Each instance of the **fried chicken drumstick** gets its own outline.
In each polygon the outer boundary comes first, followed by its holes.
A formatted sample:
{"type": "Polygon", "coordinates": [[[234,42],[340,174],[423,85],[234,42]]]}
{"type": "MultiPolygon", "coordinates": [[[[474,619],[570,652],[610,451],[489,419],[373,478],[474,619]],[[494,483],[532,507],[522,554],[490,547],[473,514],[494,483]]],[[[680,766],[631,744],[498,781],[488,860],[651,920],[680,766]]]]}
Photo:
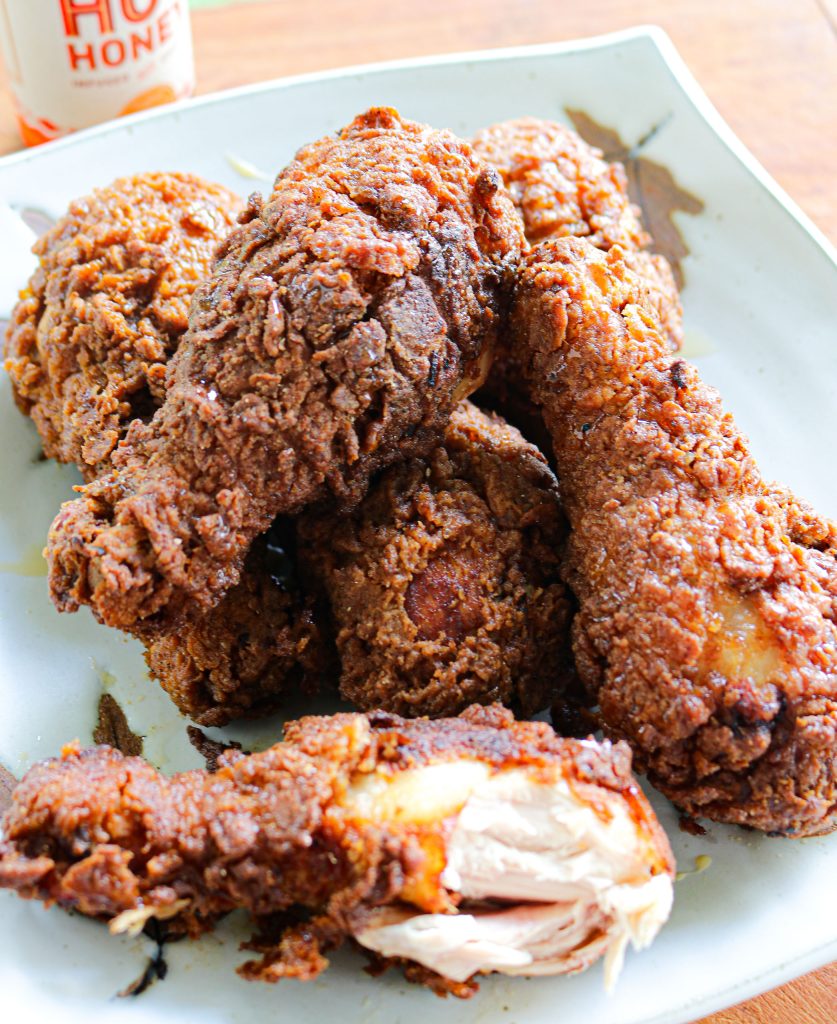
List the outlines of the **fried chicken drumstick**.
{"type": "Polygon", "coordinates": [[[548,705],[569,669],[570,598],[559,574],[566,529],[556,480],[540,452],[508,424],[465,401],[455,410],[441,446],[424,459],[412,459],[389,469],[375,481],[365,501],[349,516],[302,516],[299,525],[301,562],[325,589],[332,609],[341,664],[341,694],[364,710],[381,709],[401,714],[439,716],[457,714],[473,702],[513,704],[528,716],[548,705]]]}
{"type": "Polygon", "coordinates": [[[639,207],[630,202],[626,172],[620,163],[605,161],[602,151],[586,143],[575,131],[557,122],[528,117],[497,123],[476,133],[472,141],[474,152],[499,171],[521,217],[527,241],[533,246],[552,237],[582,236],[604,252],[619,244],[625,260],[643,280],[647,295],[675,349],[682,345],[682,311],[672,271],[666,259],[645,249],[653,240],[641,224],[639,207]]]}
{"type": "Polygon", "coordinates": [[[228,238],[211,275],[194,296],[189,331],[171,365],[165,403],[149,424],[134,422],[114,458],[115,471],[88,485],[80,497],[64,506],[51,529],[48,547],[52,596],[62,611],[88,603],[102,622],[139,633],[167,632],[191,609],[211,608],[237,579],[249,544],[280,514],[293,513],[331,493],[349,505],[362,497],[371,473],[408,455],[426,453],[437,441],[455,404],[480,383],[491,349],[506,278],[520,254],[521,230],[498,176],[453,135],[401,119],[393,110],[375,109],[359,117],[338,135],[303,148],[279,177],[267,202],[252,200],[245,222],[228,238]]]}
{"type": "Polygon", "coordinates": [[[167,919],[196,935],[229,910],[244,907],[274,932],[249,945],[264,955],[238,969],[247,978],[276,981],[284,977],[313,978],[328,965],[324,954],[350,936],[383,966],[402,964],[409,978],[464,997],[475,991],[474,976],[495,971],[516,975],[572,974],[605,955],[607,983],[613,984],[629,940],[639,949],[653,940],[671,905],[673,864],[667,841],[630,773],[630,755],[626,745],[559,739],[544,723],[515,723],[510,713],[498,708],[472,708],[459,719],[406,721],[383,713],[307,718],[287,726],[284,741],[258,755],[227,751],[216,774],[195,770],[166,779],[145,762],[102,746],[84,751],[71,744],[60,758],[36,764],[14,791],[0,846],[0,886],[110,921],[111,932],[139,931],[150,918],[167,919]],[[314,915],[297,925],[277,915],[293,908],[314,915]]]}
{"type": "Polygon", "coordinates": [[[837,529],[785,490],[764,482],[741,434],[714,390],[703,384],[694,368],[673,355],[642,283],[616,247],[604,254],[585,240],[569,239],[541,244],[523,261],[512,324],[534,398],[539,402],[553,440],[571,532],[567,556],[567,578],[581,606],[573,625],[577,668],[613,737],[628,739],[649,779],[687,813],[797,837],[827,832],[837,826],[837,529]]]}
{"type": "MultiPolygon", "coordinates": [[[[571,236],[584,237],[604,252],[618,244],[625,259],[642,280],[649,302],[653,303],[674,349],[680,347],[683,339],[681,306],[672,270],[664,257],[644,250],[653,241],[641,224],[639,208],[629,200],[627,175],[619,162],[606,162],[601,151],[585,142],[575,131],[559,123],[531,117],[524,117],[495,124],[478,132],[472,140],[475,153],[499,171],[521,217],[527,241],[533,246],[547,239],[571,236]]],[[[485,400],[546,449],[549,442],[538,409],[532,401],[511,337],[504,333],[500,339],[484,391],[485,400]]]]}
{"type": "Polygon", "coordinates": [[[73,202],[66,213],[34,246],[40,262],[13,314],[5,346],[6,365],[18,407],[35,421],[46,456],[77,465],[88,481],[110,469],[110,455],[134,418],[151,416],[164,397],[165,366],[184,336],[191,297],[201,280],[208,274],[216,247],[234,226],[243,201],[223,187],[188,174],[147,173],[124,178],[73,202]]]}

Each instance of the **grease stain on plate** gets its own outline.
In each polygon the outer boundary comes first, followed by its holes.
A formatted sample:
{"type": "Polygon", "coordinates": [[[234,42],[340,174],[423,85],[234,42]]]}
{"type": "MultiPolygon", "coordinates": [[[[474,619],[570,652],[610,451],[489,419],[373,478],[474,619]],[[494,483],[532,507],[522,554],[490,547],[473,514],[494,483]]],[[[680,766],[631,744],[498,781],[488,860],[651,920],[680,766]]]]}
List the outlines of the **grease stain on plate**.
{"type": "Polygon", "coordinates": [[[10,574],[27,577],[46,577],[48,570],[47,563],[43,555],[43,543],[34,543],[27,545],[18,561],[10,562],[0,562],[0,574],[10,574]]]}
{"type": "Polygon", "coordinates": [[[712,863],[712,857],[707,854],[699,854],[694,859],[694,869],[690,871],[678,871],[675,877],[678,882],[689,876],[700,874],[708,869],[712,863]]]}
{"type": "Polygon", "coordinates": [[[274,176],[260,169],[250,162],[232,153],[226,153],[225,156],[227,161],[234,171],[244,178],[254,180],[260,180],[273,184],[274,176]]]}

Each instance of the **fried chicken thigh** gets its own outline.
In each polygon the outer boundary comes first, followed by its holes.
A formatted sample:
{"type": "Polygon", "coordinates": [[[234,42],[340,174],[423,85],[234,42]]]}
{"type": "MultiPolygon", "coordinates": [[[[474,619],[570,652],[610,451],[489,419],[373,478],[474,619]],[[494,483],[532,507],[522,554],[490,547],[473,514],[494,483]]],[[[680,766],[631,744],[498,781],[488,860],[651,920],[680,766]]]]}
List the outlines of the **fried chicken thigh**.
{"type": "Polygon", "coordinates": [[[331,605],[342,666],[341,695],[366,711],[379,708],[405,715],[454,715],[473,702],[513,704],[529,715],[545,707],[568,671],[570,602],[560,576],[561,554],[566,532],[557,483],[540,452],[504,421],[465,402],[455,410],[442,444],[429,456],[392,467],[376,480],[367,498],[351,516],[302,516],[300,522],[300,558],[325,588],[331,605]]]}
{"type": "Polygon", "coordinates": [[[302,149],[278,179],[266,203],[253,198],[244,222],[226,241],[212,273],[193,298],[189,331],[170,367],[165,403],[148,425],[135,421],[115,456],[115,471],[88,485],[80,497],[64,506],[51,529],[48,548],[51,590],[58,608],[69,611],[87,603],[104,623],[146,634],[169,631],[190,610],[211,608],[237,579],[248,547],[278,514],[291,514],[330,494],[350,505],[362,497],[372,473],[403,457],[428,452],[437,442],[455,404],[481,382],[491,350],[507,277],[521,253],[521,228],[497,174],[474,157],[469,147],[451,134],[401,119],[393,110],[375,108],[337,134],[302,149]]]}
{"type": "Polygon", "coordinates": [[[612,736],[627,739],[651,781],[688,813],[798,837],[826,832],[837,825],[837,529],[784,489],[764,482],[741,434],[715,392],[701,381],[693,367],[672,355],[653,303],[618,246],[603,254],[585,240],[569,239],[541,244],[523,261],[513,318],[514,335],[530,385],[552,436],[570,527],[566,576],[581,606],[573,625],[577,667],[612,736]]]}
{"type": "Polygon", "coordinates": [[[40,263],[14,311],[5,346],[6,365],[18,406],[35,421],[46,456],[77,465],[88,481],[110,468],[110,455],[134,418],[151,416],[165,392],[165,367],[186,330],[190,299],[201,280],[208,274],[216,247],[234,226],[243,201],[223,187],[186,174],[147,173],[124,178],[73,202],[65,216],[34,245],[40,263]]]}
{"type": "MultiPolygon", "coordinates": [[[[135,417],[148,418],[163,403],[165,369],[186,330],[189,301],[201,279],[209,273],[213,251],[233,226],[241,201],[220,186],[189,175],[151,173],[123,179],[71,204],[66,215],[35,244],[41,262],[14,314],[7,345],[7,363],[17,403],[36,422],[47,456],[76,464],[88,481],[112,470],[111,454],[135,417]]],[[[235,717],[267,712],[289,691],[314,691],[330,667],[331,647],[324,636],[312,603],[285,579],[287,566],[276,568],[276,538],[264,536],[256,540],[238,582],[214,610],[181,623],[175,634],[152,639],[146,653],[147,663],[182,712],[204,725],[219,725],[235,717]]]]}
{"type": "Polygon", "coordinates": [[[409,976],[442,994],[471,995],[479,973],[537,975],[579,972],[604,954],[607,985],[613,984],[629,940],[639,949],[650,942],[666,919],[671,904],[673,865],[668,843],[630,773],[630,755],[625,745],[560,739],[543,723],[517,723],[501,708],[472,708],[458,720],[404,720],[383,713],[307,718],[287,726],[284,741],[258,755],[224,754],[217,774],[194,770],[166,779],[145,762],[104,747],[83,751],[71,744],[59,759],[41,762],[19,783],[3,823],[5,839],[0,844],[0,886],[110,921],[111,932],[136,932],[155,916],[198,935],[229,910],[246,907],[266,931],[250,946],[264,955],[238,968],[250,979],[313,978],[328,965],[324,954],[350,936],[383,967],[401,963],[409,976]],[[295,925],[287,913],[295,909],[313,914],[295,925]]]}

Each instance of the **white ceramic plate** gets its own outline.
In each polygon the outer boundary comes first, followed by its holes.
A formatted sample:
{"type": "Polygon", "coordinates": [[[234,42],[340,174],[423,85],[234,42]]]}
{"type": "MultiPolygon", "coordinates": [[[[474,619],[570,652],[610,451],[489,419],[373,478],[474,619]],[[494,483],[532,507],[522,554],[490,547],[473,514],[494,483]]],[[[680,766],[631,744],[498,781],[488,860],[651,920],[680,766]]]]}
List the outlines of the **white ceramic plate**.
{"type": "MultiPolygon", "coordinates": [[[[563,45],[445,57],[296,78],[207,98],[101,127],[0,161],[0,199],[14,207],[36,206],[58,214],[70,199],[125,173],[157,169],[194,171],[245,192],[261,185],[236,173],[227,153],[274,173],[303,142],[339,127],[370,104],[395,104],[405,115],[467,134],[492,121],[527,114],[563,119],[565,108],[579,108],[632,143],[663,122],[644,153],[669,167],[681,186],[704,200],[703,213],[677,221],[689,248],[684,299],[688,334],[700,340],[699,368],[722,391],[769,474],[786,481],[826,513],[837,516],[837,479],[831,469],[837,388],[837,267],[828,244],[747,153],[715,112],[662,32],[641,30],[563,45]]],[[[603,994],[601,965],[579,977],[535,980],[488,979],[471,1002],[445,1001],[405,984],[395,972],[375,981],[363,974],[360,957],[346,950],[315,983],[284,982],[278,987],[241,982],[234,973],[247,923],[234,917],[207,939],[168,947],[169,976],[135,1000],[112,998],[141,972],[150,947],[146,939],[111,939],[102,925],[0,894],[0,1017],[10,1022],[248,1022],[340,1021],[349,1024],[412,1024],[426,1019],[463,1024],[581,1024],[679,1024],[741,1000],[837,957],[837,837],[787,842],[716,825],[701,839],[682,834],[671,806],[654,797],[683,871],[702,853],[713,858],[709,869],[679,881],[672,918],[651,950],[630,956],[614,996],[603,994]]],[[[73,470],[39,462],[37,434],[14,408],[5,378],[0,396],[0,760],[18,774],[74,736],[88,742],[102,685],[111,687],[146,740],[148,758],[169,772],[200,762],[185,740],[185,722],[146,676],[138,645],[98,625],[85,613],[59,617],[49,602],[37,555],[56,507],[77,480],[73,470]]],[[[0,303],[26,279],[27,260],[4,227],[0,303]]],[[[278,736],[278,719],[227,730],[251,745],[266,745],[278,736]]]]}

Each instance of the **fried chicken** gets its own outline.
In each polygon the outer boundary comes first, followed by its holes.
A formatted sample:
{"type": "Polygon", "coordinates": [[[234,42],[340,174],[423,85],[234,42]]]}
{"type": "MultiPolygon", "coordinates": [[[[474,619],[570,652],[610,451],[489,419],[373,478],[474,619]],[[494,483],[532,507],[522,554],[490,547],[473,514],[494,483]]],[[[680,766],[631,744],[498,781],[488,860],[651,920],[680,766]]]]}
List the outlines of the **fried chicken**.
{"type": "Polygon", "coordinates": [[[75,463],[89,481],[110,468],[110,455],[134,418],[148,418],[163,399],[166,365],[186,330],[190,299],[200,281],[208,274],[216,246],[232,228],[243,201],[223,187],[186,174],[147,173],[124,178],[73,202],[65,216],[34,245],[39,264],[13,313],[5,348],[6,364],[18,407],[32,418],[41,437],[45,454],[62,462],[75,463]]]}
{"type": "Polygon", "coordinates": [[[619,244],[625,260],[642,280],[647,291],[646,301],[652,303],[674,348],[682,346],[682,311],[672,271],[665,257],[644,251],[654,241],[641,225],[639,207],[629,201],[627,176],[621,163],[605,161],[602,151],[586,143],[576,132],[560,123],[529,117],[498,123],[478,132],[473,139],[474,152],[499,171],[522,219],[526,238],[532,246],[549,238],[572,236],[585,237],[604,252],[619,244]]]}
{"type": "Polygon", "coordinates": [[[559,123],[532,117],[524,117],[492,125],[476,133],[472,141],[475,153],[499,170],[522,218],[527,239],[532,244],[554,237],[583,236],[604,251],[617,244],[626,249],[638,250],[646,246],[651,239],[641,226],[639,209],[629,201],[627,180],[622,164],[605,162],[601,151],[589,145],[573,130],[559,123]]]}
{"type": "MultiPolygon", "coordinates": [[[[47,456],[76,464],[88,481],[112,469],[111,454],[134,417],[148,418],[163,401],[166,366],[186,330],[189,299],[209,269],[215,247],[235,224],[235,211],[242,202],[222,187],[190,175],[151,173],[123,179],[72,203],[66,215],[35,244],[41,262],[15,311],[7,346],[7,363],[17,403],[36,422],[47,456]]],[[[146,654],[147,663],[182,712],[204,725],[220,725],[231,718],[268,712],[287,692],[315,690],[329,670],[331,649],[318,624],[323,618],[292,582],[278,579],[276,538],[258,538],[238,582],[215,609],[180,625],[176,634],[152,640],[146,654]]]]}
{"type": "MultiPolygon", "coordinates": [[[[473,139],[474,151],[499,171],[521,217],[528,242],[533,246],[546,239],[570,236],[585,237],[604,252],[618,244],[626,261],[643,281],[647,301],[653,304],[674,349],[680,348],[683,338],[681,305],[671,268],[665,258],[644,250],[653,241],[640,222],[640,209],[629,200],[626,172],[619,162],[608,163],[600,150],[586,143],[576,132],[560,123],[529,117],[494,124],[478,132],[473,139]]],[[[527,388],[510,337],[502,335],[484,392],[485,399],[539,445],[547,439],[540,414],[527,388]]]]}
{"type": "Polygon", "coordinates": [[[496,172],[476,160],[468,146],[451,134],[401,119],[394,110],[373,108],[338,134],[304,147],[277,180],[268,201],[252,200],[244,224],[225,242],[210,278],[196,291],[188,333],[172,363],[165,403],[148,425],[135,421],[115,456],[116,472],[88,485],[79,499],[64,506],[51,529],[48,548],[52,595],[60,610],[71,611],[86,603],[107,624],[147,633],[170,630],[188,610],[211,608],[237,579],[249,544],[277,515],[294,513],[331,493],[349,505],[362,497],[371,473],[406,456],[424,453],[436,444],[455,404],[480,383],[496,330],[506,279],[521,250],[520,225],[496,172]]]}
{"type": "Polygon", "coordinates": [[[513,704],[529,715],[545,707],[569,669],[569,599],[559,571],[566,530],[556,481],[541,453],[498,417],[485,414],[466,401],[454,412],[442,445],[424,459],[415,458],[385,471],[353,515],[337,517],[330,513],[300,517],[300,560],[327,591],[333,614],[342,669],[341,694],[364,710],[380,708],[405,715],[454,715],[473,702],[513,704]]]}
{"type": "Polygon", "coordinates": [[[514,335],[529,381],[552,435],[571,532],[567,556],[567,578],[581,606],[573,625],[576,665],[611,735],[631,742],[640,770],[688,814],[794,836],[821,834],[837,826],[837,529],[787,491],[764,482],[743,437],[714,390],[703,384],[693,367],[673,355],[643,285],[617,246],[604,254],[585,240],[566,239],[540,245],[523,261],[513,316],[514,335]]]}
{"type": "Polygon", "coordinates": [[[265,931],[252,944],[263,956],[238,968],[249,979],[314,978],[328,965],[324,954],[350,936],[382,967],[401,963],[410,979],[424,982],[441,994],[471,995],[480,973],[535,975],[577,972],[604,955],[607,985],[613,984],[629,940],[639,949],[650,942],[666,919],[671,904],[673,865],[667,841],[631,775],[627,746],[560,739],[544,723],[515,723],[509,712],[496,708],[472,708],[459,719],[406,721],[383,713],[307,718],[287,726],[284,741],[257,755],[227,751],[216,774],[195,770],[165,779],[147,763],[102,746],[84,752],[72,743],[59,758],[37,764],[15,789],[0,843],[0,887],[110,921],[110,931],[136,933],[153,917],[197,935],[230,909],[247,908],[265,931]],[[288,914],[295,910],[310,914],[297,925],[288,914]]]}
{"type": "Polygon", "coordinates": [[[204,726],[219,726],[237,718],[261,716],[277,709],[287,697],[316,693],[336,676],[336,660],[326,610],[318,600],[300,589],[292,552],[293,525],[276,523],[268,533],[255,540],[245,561],[240,580],[212,610],[187,622],[174,632],[148,641],[145,658],[151,675],[158,679],[181,713],[204,726]]]}

